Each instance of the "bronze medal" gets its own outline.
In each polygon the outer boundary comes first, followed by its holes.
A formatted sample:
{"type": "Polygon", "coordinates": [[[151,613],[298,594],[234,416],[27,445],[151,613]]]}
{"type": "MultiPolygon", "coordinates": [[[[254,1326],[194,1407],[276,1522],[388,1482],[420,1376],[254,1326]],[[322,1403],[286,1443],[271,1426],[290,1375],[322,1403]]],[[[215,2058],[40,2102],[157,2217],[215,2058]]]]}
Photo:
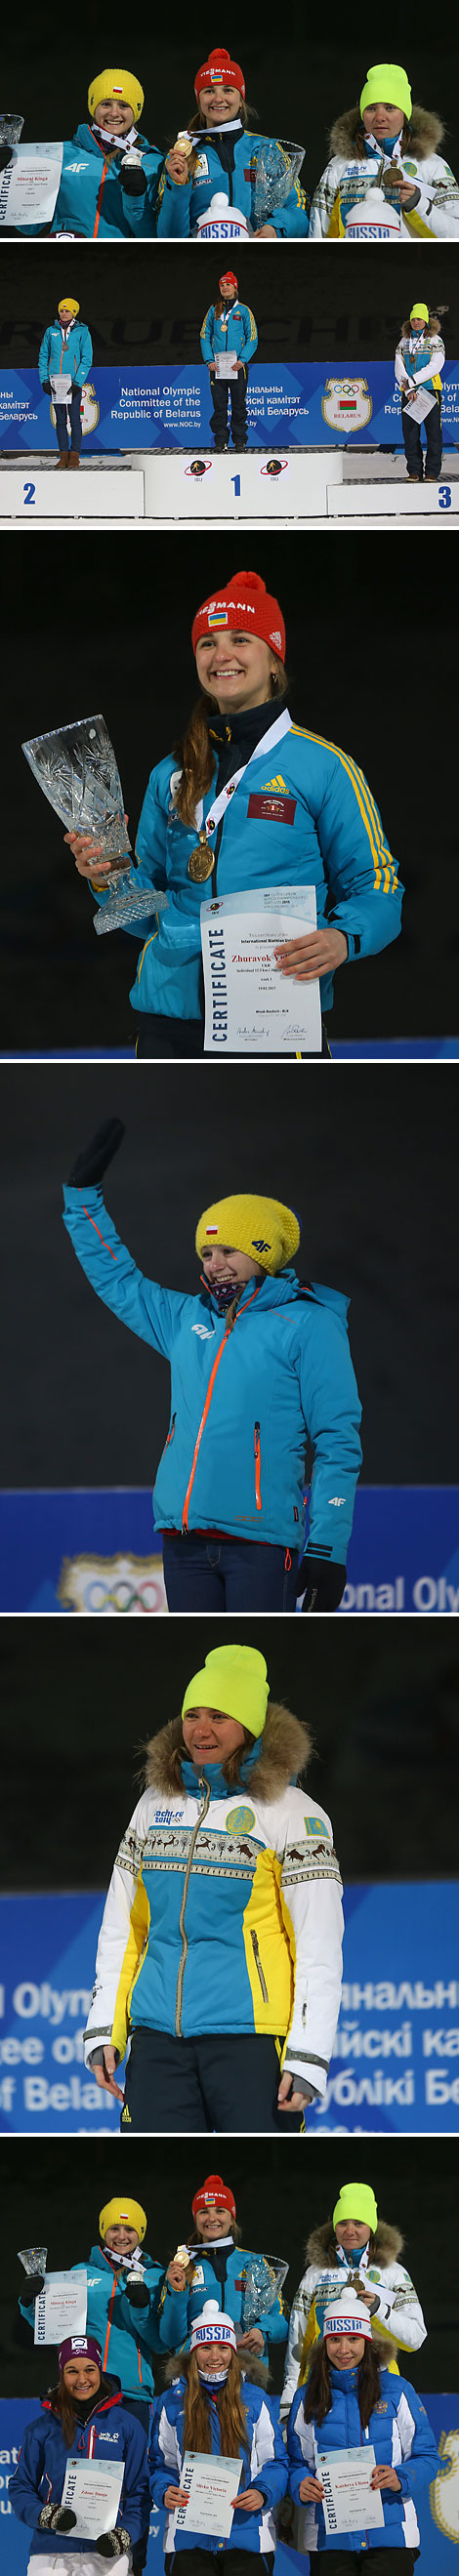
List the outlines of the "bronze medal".
{"type": "Polygon", "coordinates": [[[199,842],[190,854],[188,862],[188,872],[193,882],[204,883],[212,874],[215,862],[215,855],[209,843],[205,829],[200,831],[199,842]]]}

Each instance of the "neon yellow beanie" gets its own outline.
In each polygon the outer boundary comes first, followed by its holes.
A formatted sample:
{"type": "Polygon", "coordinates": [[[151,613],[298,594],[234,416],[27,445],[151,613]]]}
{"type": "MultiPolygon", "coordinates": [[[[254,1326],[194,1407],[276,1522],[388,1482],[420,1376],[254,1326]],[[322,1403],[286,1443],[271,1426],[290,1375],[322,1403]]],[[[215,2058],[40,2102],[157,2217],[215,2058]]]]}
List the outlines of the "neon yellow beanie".
{"type": "Polygon", "coordinates": [[[243,1194],[226,1198],[205,1210],[199,1221],[196,1233],[196,1247],[199,1259],[215,1245],[229,1246],[254,1258],[267,1273],[274,1276],[287,1265],[298,1249],[300,1237],[300,1228],[294,1212],[276,1200],[259,1195],[243,1194]]]}
{"type": "Polygon", "coordinates": [[[79,303],[74,299],[69,296],[63,296],[60,300],[58,306],[58,312],[60,313],[62,309],[66,309],[72,312],[75,317],[78,314],[80,309],[79,303]]]}
{"type": "Polygon", "coordinates": [[[88,93],[88,107],[92,117],[102,99],[115,98],[132,108],[134,123],[138,121],[144,105],[144,93],[137,78],[128,72],[118,69],[105,69],[91,82],[88,93]]]}
{"type": "Polygon", "coordinates": [[[137,2201],[127,2198],[114,2198],[101,2209],[99,2220],[100,2235],[103,2243],[107,2230],[124,2222],[137,2233],[139,2242],[142,2242],[146,2232],[147,2220],[145,2211],[137,2201]]]}
{"type": "Polygon", "coordinates": [[[364,87],[360,97],[360,111],[362,116],[366,108],[377,102],[387,102],[401,110],[408,122],[411,118],[412,104],[412,94],[406,73],[402,67],[392,64],[377,64],[369,69],[364,87]]]}
{"type": "Polygon", "coordinates": [[[412,307],[410,313],[410,320],[417,318],[421,318],[427,325],[429,321],[429,309],[426,304],[417,302],[412,307]]]}
{"type": "Polygon", "coordinates": [[[266,1660],[258,1650],[244,1645],[225,1645],[208,1652],[203,1670],[194,1675],[185,1692],[182,1709],[182,1718],[188,1709],[200,1707],[211,1708],[234,1719],[255,1737],[260,1736],[264,1730],[269,1693],[266,1660]]]}
{"type": "Polygon", "coordinates": [[[333,2211],[333,2225],[342,2224],[353,2218],[362,2223],[368,2221],[369,2228],[372,2233],[376,2233],[378,2213],[375,2196],[371,2187],[358,2183],[341,2187],[338,2200],[333,2211]]]}

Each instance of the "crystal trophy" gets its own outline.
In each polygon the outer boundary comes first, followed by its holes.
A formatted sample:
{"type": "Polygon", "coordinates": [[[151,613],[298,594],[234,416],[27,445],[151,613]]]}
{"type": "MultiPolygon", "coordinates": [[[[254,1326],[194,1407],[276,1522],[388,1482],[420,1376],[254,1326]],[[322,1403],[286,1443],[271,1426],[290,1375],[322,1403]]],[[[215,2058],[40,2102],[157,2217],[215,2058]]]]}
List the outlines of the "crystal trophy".
{"type": "Polygon", "coordinates": [[[103,715],[97,714],[21,744],[38,785],[67,829],[89,836],[94,839],[96,864],[100,853],[114,862],[105,882],[109,897],[94,917],[95,933],[101,934],[153,915],[168,904],[165,893],[154,888],[135,891],[135,869],[131,864],[131,847],[124,817],[121,783],[113,749],[103,715]]]}
{"type": "Polygon", "coordinates": [[[247,2267],[242,2305],[242,2323],[244,2331],[259,2322],[260,2314],[264,2314],[270,2310],[284,2283],[288,2269],[288,2263],[278,2258],[267,2259],[260,2255],[252,2255],[247,2267]]]}
{"type": "Polygon", "coordinates": [[[40,2275],[45,2277],[46,2269],[47,2248],[41,2245],[18,2250],[18,2257],[26,2273],[27,2277],[32,2278],[40,2275]]]}
{"type": "Polygon", "coordinates": [[[24,124],[24,119],[22,115],[6,111],[0,113],[0,149],[12,150],[19,144],[24,124]]]}
{"type": "Polygon", "coordinates": [[[269,219],[270,215],[285,203],[295,180],[299,175],[304,157],[304,147],[288,142],[283,143],[273,139],[265,142],[256,162],[254,209],[255,225],[257,229],[269,219]]]}

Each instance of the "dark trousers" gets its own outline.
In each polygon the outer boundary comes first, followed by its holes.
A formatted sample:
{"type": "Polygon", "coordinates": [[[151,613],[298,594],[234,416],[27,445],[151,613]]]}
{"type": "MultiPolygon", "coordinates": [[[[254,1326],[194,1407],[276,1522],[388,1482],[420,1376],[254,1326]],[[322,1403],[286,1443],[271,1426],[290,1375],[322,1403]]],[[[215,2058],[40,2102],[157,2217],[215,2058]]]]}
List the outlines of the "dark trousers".
{"type": "Polygon", "coordinates": [[[213,2035],[184,2039],[140,2026],[134,2030],[126,2075],[125,2104],[120,2123],[121,2130],[149,2134],[193,2133],[298,2134],[303,2130],[303,2112],[289,2114],[278,2109],[277,2100],[280,2072],[278,2048],[274,2037],[257,2034],[213,2035]]]}
{"type": "Polygon", "coordinates": [[[81,387],[76,387],[67,401],[55,403],[57,441],[60,452],[69,452],[69,440],[67,428],[67,410],[70,418],[70,446],[73,452],[81,453],[82,437],[82,427],[80,406],[81,400],[81,387]]]}
{"type": "Polygon", "coordinates": [[[390,2570],[403,2567],[406,2576],[413,2569],[420,2554],[418,2550],[402,2547],[384,2551],[384,2561],[380,2547],[370,2546],[362,2553],[362,2549],[353,2551],[326,2550],[328,2570],[333,2571],[333,2576],[348,2576],[349,2570],[370,2566],[382,2576],[382,2566],[387,2564],[390,2570]]]}
{"type": "Polygon", "coordinates": [[[229,437],[228,416],[229,397],[231,400],[231,428],[233,447],[239,453],[247,447],[247,386],[248,370],[245,366],[232,381],[212,377],[213,405],[210,426],[214,433],[216,450],[222,452],[227,445],[229,437]]]}
{"type": "MultiPolygon", "coordinates": [[[[187,2568],[190,2576],[209,2576],[209,2555],[216,2555],[220,2544],[216,2543],[214,2550],[206,2550],[196,2547],[186,2551],[187,2568]]],[[[230,2538],[225,2544],[225,2556],[230,2562],[231,2576],[247,2576],[247,2558],[251,2553],[233,2546],[230,2538]]],[[[257,2563],[265,2572],[275,2567],[275,2551],[264,2554],[258,2554],[257,2563]]],[[[165,2560],[166,2576],[172,2576],[172,2570],[175,2570],[175,2553],[166,2553],[165,2560]]],[[[177,2557],[184,2555],[177,2552],[177,2557]]]]}
{"type": "Polygon", "coordinates": [[[198,1536],[172,1537],[166,1531],[163,1535],[164,1578],[169,1611],[235,1612],[264,1610],[290,1612],[295,1610],[299,1552],[266,1543],[227,1539],[213,1540],[198,1536]]]}
{"type": "MultiPolygon", "coordinates": [[[[149,1059],[193,1058],[204,1056],[204,1020],[180,1020],[170,1016],[151,1013],[139,1013],[136,1046],[136,1060],[149,1059]]],[[[321,1055],[330,1056],[330,1048],[324,1024],[322,1034],[321,1055]]],[[[243,1059],[230,1056],[226,1060],[232,1062],[243,1059]]],[[[270,1061],[269,1057],[253,1061],[270,1061]]]]}
{"type": "Polygon", "coordinates": [[[422,481],[424,460],[420,429],[424,427],[426,442],[426,475],[438,480],[441,472],[442,454],[441,398],[437,396],[433,407],[421,424],[412,419],[409,405],[402,400],[402,424],[408,474],[422,481]]]}
{"type": "MultiPolygon", "coordinates": [[[[124,2410],[132,2414],[141,2425],[145,2433],[148,2447],[151,2430],[153,2400],[146,2398],[136,2397],[123,2393],[122,2402],[124,2410]]],[[[133,2570],[141,2571],[146,2564],[149,2535],[149,2520],[146,2527],[133,2545],[132,2562],[133,2570]]]]}

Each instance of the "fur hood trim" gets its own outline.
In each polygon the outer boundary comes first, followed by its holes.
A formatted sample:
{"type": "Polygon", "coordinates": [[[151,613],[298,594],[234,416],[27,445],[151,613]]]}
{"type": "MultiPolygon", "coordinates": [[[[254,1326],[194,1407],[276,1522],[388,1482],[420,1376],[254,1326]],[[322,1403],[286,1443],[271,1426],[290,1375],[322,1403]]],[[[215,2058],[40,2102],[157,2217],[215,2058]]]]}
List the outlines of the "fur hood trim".
{"type": "MultiPolygon", "coordinates": [[[[265,2389],[271,2384],[271,2377],[268,2362],[257,2354],[250,2355],[246,2354],[244,2360],[243,2379],[248,2381],[265,2389]]],[[[177,2353],[169,2356],[164,2369],[164,2381],[166,2386],[176,2383],[183,2375],[180,2365],[181,2356],[177,2353]]]]}
{"type": "MultiPolygon", "coordinates": [[[[373,2259],[381,2269],[400,2259],[403,2248],[403,2237],[398,2229],[382,2221],[378,2221],[373,2259]]],[[[334,2267],[335,2261],[335,2240],[332,2222],[328,2220],[323,2226],[312,2231],[306,2246],[306,2264],[323,2266],[327,2261],[334,2267]]]]}
{"type": "MultiPolygon", "coordinates": [[[[412,110],[410,140],[407,150],[415,158],[421,161],[438,152],[444,136],[443,122],[435,113],[427,111],[415,104],[412,110]]],[[[334,122],[330,134],[330,157],[348,158],[350,153],[354,156],[356,141],[361,132],[360,108],[358,103],[354,108],[344,113],[334,122]]]]}
{"type": "MultiPolygon", "coordinates": [[[[296,1781],[300,1773],[304,1772],[312,1752],[312,1740],[308,1727],[283,1705],[269,1700],[261,1754],[247,1789],[242,1782],[244,1793],[264,1802],[274,1802],[284,1793],[292,1778],[296,1781]]],[[[179,1715],[151,1738],[146,1750],[145,1786],[163,1795],[178,1794],[171,1758],[182,1744],[182,1721],[179,1715]]],[[[238,1783],[229,1783],[228,1794],[234,1796],[238,1783]]]]}

